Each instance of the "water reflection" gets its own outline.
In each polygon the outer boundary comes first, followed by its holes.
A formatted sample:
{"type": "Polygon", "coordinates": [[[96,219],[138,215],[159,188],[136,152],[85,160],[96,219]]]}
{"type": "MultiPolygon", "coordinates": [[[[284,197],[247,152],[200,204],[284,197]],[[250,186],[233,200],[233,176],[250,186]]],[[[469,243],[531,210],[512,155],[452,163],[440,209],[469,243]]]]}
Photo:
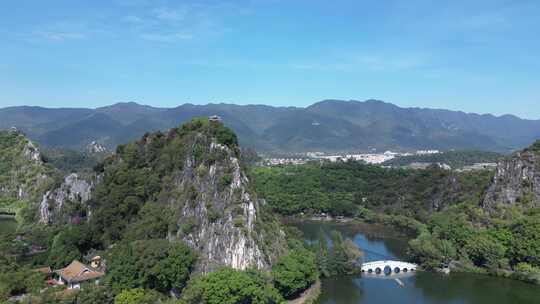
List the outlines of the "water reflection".
{"type": "Polygon", "coordinates": [[[451,301],[458,303],[510,303],[514,304],[527,303],[540,303],[540,288],[537,286],[503,278],[498,278],[481,275],[461,273],[455,273],[449,276],[430,273],[421,273],[414,278],[414,285],[422,291],[425,297],[437,303],[447,303],[451,301]]]}
{"type": "MultiPolygon", "coordinates": [[[[413,274],[399,274],[399,278],[404,284],[403,288],[394,280],[395,276],[349,276],[326,279],[322,281],[322,294],[317,303],[321,304],[396,303],[404,304],[413,303],[425,304],[438,303],[448,304],[461,303],[488,304],[509,303],[513,304],[540,303],[540,287],[512,280],[479,275],[454,273],[448,276],[440,274],[424,272],[417,272],[413,274]]],[[[365,252],[364,261],[380,260],[384,257],[399,260],[406,258],[407,238],[384,226],[363,224],[346,225],[342,224],[314,222],[292,224],[303,232],[307,241],[317,241],[320,230],[328,235],[333,230],[338,230],[346,237],[351,239],[365,252]]]]}
{"type": "Polygon", "coordinates": [[[322,286],[323,290],[332,292],[324,292],[319,299],[318,303],[337,304],[353,304],[360,303],[363,296],[363,292],[362,281],[357,277],[347,277],[339,279],[330,279],[322,281],[322,286]]]}
{"type": "Polygon", "coordinates": [[[17,223],[13,218],[5,217],[1,217],[0,215],[0,236],[5,235],[9,233],[11,233],[15,231],[17,227],[17,223]]]}

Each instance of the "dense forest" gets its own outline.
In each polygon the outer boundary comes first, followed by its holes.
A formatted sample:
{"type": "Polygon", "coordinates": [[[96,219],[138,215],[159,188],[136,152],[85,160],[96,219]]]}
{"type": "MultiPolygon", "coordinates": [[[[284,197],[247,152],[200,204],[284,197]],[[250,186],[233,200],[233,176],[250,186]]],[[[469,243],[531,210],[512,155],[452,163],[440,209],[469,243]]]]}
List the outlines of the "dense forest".
{"type": "Polygon", "coordinates": [[[92,169],[102,161],[108,155],[105,153],[91,153],[65,149],[41,149],[43,160],[56,168],[66,173],[77,172],[92,169]]]}
{"type": "MultiPolygon", "coordinates": [[[[540,233],[540,209],[531,201],[522,200],[519,205],[501,206],[494,210],[487,210],[481,207],[482,197],[493,177],[494,172],[487,170],[467,172],[456,172],[433,166],[425,170],[391,169],[354,162],[314,164],[298,165],[257,168],[253,169],[257,191],[266,197],[270,206],[277,212],[285,216],[309,215],[327,213],[336,216],[347,216],[370,222],[375,221],[393,225],[414,237],[409,244],[409,256],[412,261],[422,264],[427,270],[450,265],[460,271],[472,271],[510,277],[540,284],[540,243],[537,237],[540,233]]],[[[535,152],[539,143],[526,150],[535,152]]]]}
{"type": "Polygon", "coordinates": [[[495,163],[499,160],[504,157],[502,154],[484,151],[462,150],[458,151],[447,151],[440,153],[420,155],[401,156],[385,162],[383,165],[388,166],[406,166],[415,163],[435,163],[448,165],[453,169],[460,169],[466,166],[470,166],[479,163],[495,163]]]}
{"type": "Polygon", "coordinates": [[[389,169],[373,165],[367,165],[360,162],[351,161],[345,162],[319,164],[315,162],[301,166],[258,167],[253,169],[257,192],[266,198],[274,210],[283,215],[292,215],[302,213],[311,214],[328,213],[335,215],[354,216],[366,209],[389,214],[394,213],[425,219],[432,213],[458,202],[472,200],[479,200],[483,190],[488,184],[492,176],[491,171],[481,171],[461,173],[442,169],[434,165],[425,170],[389,169]]]}
{"type": "MultiPolygon", "coordinates": [[[[221,124],[198,119],[164,133],[147,134],[138,141],[119,146],[115,154],[99,162],[75,153],[59,152],[27,159],[18,158],[16,163],[3,164],[4,175],[19,171],[29,163],[38,170],[47,169],[53,181],[43,186],[57,187],[59,173],[90,171],[100,179],[88,202],[76,204],[68,200],[59,211],[66,215],[48,223],[38,223],[39,206],[28,201],[20,207],[19,228],[14,232],[2,235],[0,241],[0,300],[24,294],[31,303],[191,303],[278,303],[298,297],[321,277],[356,274],[363,254],[354,243],[334,231],[329,238],[322,234],[317,242],[305,243],[298,229],[280,225],[275,215],[299,217],[325,214],[393,225],[411,236],[408,252],[410,260],[430,269],[448,266],[460,271],[471,271],[509,277],[540,284],[540,211],[533,199],[522,199],[512,205],[482,206],[482,199],[495,178],[491,170],[459,172],[431,166],[424,170],[380,167],[352,161],[333,163],[310,163],[298,166],[248,167],[243,160],[254,158],[243,156],[234,133],[221,124]],[[68,293],[60,286],[46,288],[45,274],[35,271],[40,267],[63,268],[75,259],[88,263],[89,257],[102,255],[108,268],[101,284],[84,284],[79,292],[68,293]],[[220,259],[219,252],[204,248],[209,243],[234,243],[237,237],[261,250],[253,253],[262,264],[258,267],[233,267],[209,263],[209,256],[220,259]],[[195,236],[218,227],[212,235],[218,239],[201,239],[200,245],[194,246],[195,236]],[[243,205],[253,209],[257,217],[251,217],[243,205]],[[226,238],[218,238],[225,231],[226,238]],[[76,160],[70,167],[70,159],[76,160]]],[[[12,147],[37,149],[19,134],[4,135],[0,146],[13,157],[18,150],[12,147]]],[[[524,151],[534,159],[540,154],[538,143],[524,151]]]]}
{"type": "Polygon", "coordinates": [[[360,250],[336,233],[334,237],[335,246],[305,246],[298,231],[281,226],[267,206],[258,206],[255,200],[257,195],[242,176],[246,166],[236,161],[242,159],[235,134],[221,124],[203,119],[197,119],[165,133],[148,134],[138,141],[119,146],[115,154],[98,163],[76,153],[56,151],[40,158],[39,162],[47,165],[56,164],[63,169],[56,172],[88,171],[91,164],[100,180],[88,202],[76,204],[67,200],[59,210],[65,215],[47,223],[38,222],[39,205],[27,204],[22,212],[28,215],[20,219],[17,231],[0,235],[0,302],[21,294],[28,303],[115,303],[119,304],[160,303],[279,303],[298,296],[317,281],[319,277],[354,272],[353,264],[361,255],[360,250]],[[35,270],[45,266],[56,270],[65,267],[75,260],[89,263],[92,256],[102,256],[106,264],[106,275],[99,285],[86,282],[78,292],[67,292],[64,286],[46,286],[46,275],[35,270]],[[257,263],[256,254],[272,262],[267,264],[230,267],[220,260],[220,253],[204,247],[211,243],[234,243],[238,237],[240,242],[260,248],[248,257],[257,263]],[[203,239],[201,245],[193,246],[195,235],[204,230],[210,231],[214,227],[220,230],[211,234],[218,239],[203,239]],[[241,207],[246,205],[258,216],[252,217],[241,207]],[[194,213],[190,210],[205,210],[201,213],[194,213]],[[215,202],[204,197],[215,197],[215,202]]]}

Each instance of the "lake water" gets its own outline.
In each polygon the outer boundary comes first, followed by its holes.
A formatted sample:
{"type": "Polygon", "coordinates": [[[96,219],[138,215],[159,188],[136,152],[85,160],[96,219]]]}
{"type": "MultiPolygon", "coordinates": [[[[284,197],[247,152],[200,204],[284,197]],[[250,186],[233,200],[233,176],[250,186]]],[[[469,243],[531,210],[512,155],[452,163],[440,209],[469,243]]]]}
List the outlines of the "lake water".
{"type": "MultiPolygon", "coordinates": [[[[404,284],[401,288],[395,280],[388,277],[350,276],[322,280],[322,293],[317,304],[347,304],[398,303],[402,304],[447,303],[469,303],[488,304],[508,303],[512,304],[525,303],[540,303],[540,286],[525,283],[513,280],[473,274],[455,273],[448,275],[426,272],[419,272],[399,277],[404,284]]],[[[342,232],[344,236],[353,240],[364,252],[364,261],[369,261],[389,259],[405,260],[407,240],[387,227],[369,224],[341,224],[317,222],[303,222],[290,224],[302,230],[307,241],[317,241],[320,230],[326,233],[336,230],[342,232]]]]}
{"type": "Polygon", "coordinates": [[[16,231],[15,230],[17,226],[17,222],[13,219],[12,218],[0,217],[0,236],[10,232],[16,231]]]}

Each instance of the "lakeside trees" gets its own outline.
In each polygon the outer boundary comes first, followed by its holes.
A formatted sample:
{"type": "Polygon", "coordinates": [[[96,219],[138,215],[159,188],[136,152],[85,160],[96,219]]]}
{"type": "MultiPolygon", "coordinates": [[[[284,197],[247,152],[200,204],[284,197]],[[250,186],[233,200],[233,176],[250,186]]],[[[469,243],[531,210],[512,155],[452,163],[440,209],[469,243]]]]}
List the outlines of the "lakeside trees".
{"type": "Polygon", "coordinates": [[[312,285],[317,280],[318,276],[317,269],[315,261],[315,257],[313,253],[299,246],[298,246],[287,254],[283,256],[273,265],[271,273],[276,287],[283,296],[288,299],[293,298],[312,285]]]}
{"type": "Polygon", "coordinates": [[[497,274],[507,275],[503,270],[514,270],[513,277],[521,280],[540,283],[540,268],[538,236],[540,232],[540,214],[535,209],[521,213],[516,218],[503,221],[496,218],[482,220],[486,224],[482,226],[473,226],[474,220],[478,215],[480,210],[467,203],[463,203],[454,208],[435,214],[427,224],[425,230],[414,239],[409,242],[409,255],[411,259],[427,268],[435,268],[456,260],[467,270],[497,274]]]}
{"type": "Polygon", "coordinates": [[[328,239],[326,234],[321,230],[318,237],[318,241],[309,247],[315,252],[317,267],[321,276],[324,277],[329,277],[343,275],[350,275],[359,273],[361,261],[364,253],[349,239],[344,239],[340,232],[336,231],[332,231],[330,234],[330,240],[328,239]]]}
{"type": "MultiPolygon", "coordinates": [[[[422,264],[425,268],[436,268],[456,260],[468,270],[503,274],[512,269],[517,277],[530,282],[537,281],[540,270],[540,244],[538,240],[540,233],[540,210],[516,206],[507,209],[503,216],[492,216],[480,207],[481,195],[488,185],[493,174],[489,171],[482,171],[457,173],[433,167],[423,170],[388,169],[355,162],[344,162],[328,164],[314,163],[296,166],[281,166],[266,168],[255,168],[253,172],[258,192],[267,198],[269,204],[276,212],[286,215],[329,213],[333,215],[351,216],[372,221],[377,221],[396,226],[415,236],[409,243],[409,255],[412,261],[422,264]]],[[[330,275],[328,248],[317,248],[317,262],[322,275],[330,275]]]]}
{"type": "Polygon", "coordinates": [[[241,271],[228,268],[222,268],[203,276],[198,276],[191,281],[183,294],[183,300],[189,304],[197,304],[201,303],[210,304],[231,304],[242,303],[265,304],[273,304],[282,303],[283,299],[279,292],[273,286],[269,277],[258,271],[254,270],[241,271]]]}
{"type": "Polygon", "coordinates": [[[457,173],[433,166],[424,170],[390,169],[353,161],[344,162],[320,164],[314,163],[297,166],[282,166],[253,168],[253,175],[257,192],[267,199],[270,206],[277,212],[284,215],[329,213],[333,215],[352,216],[359,216],[364,208],[388,214],[399,214],[426,221],[432,213],[459,202],[470,200],[478,200],[483,190],[489,183],[492,173],[488,171],[457,173]]]}

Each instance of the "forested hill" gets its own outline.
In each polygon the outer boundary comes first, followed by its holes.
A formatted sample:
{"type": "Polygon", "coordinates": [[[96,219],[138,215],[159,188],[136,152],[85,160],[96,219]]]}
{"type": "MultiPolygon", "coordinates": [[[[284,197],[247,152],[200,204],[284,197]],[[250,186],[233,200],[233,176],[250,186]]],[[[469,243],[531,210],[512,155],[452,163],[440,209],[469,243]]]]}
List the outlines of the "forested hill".
{"type": "Polygon", "coordinates": [[[96,109],[70,108],[13,107],[0,109],[0,129],[15,126],[25,131],[32,139],[45,146],[55,148],[66,148],[82,150],[95,140],[113,151],[116,146],[138,138],[146,132],[169,129],[194,117],[219,115],[227,126],[233,129],[238,136],[242,146],[266,152],[295,152],[318,151],[339,152],[396,149],[408,150],[425,149],[467,149],[506,152],[522,148],[540,137],[540,121],[522,119],[509,115],[501,116],[470,114],[455,111],[398,107],[392,104],[374,100],[354,101],[326,100],[305,108],[291,107],[276,107],[260,105],[211,104],[203,105],[184,104],[174,108],[156,108],[132,103],[120,103],[96,109]]]}
{"type": "MultiPolygon", "coordinates": [[[[39,204],[28,205],[24,213],[34,215],[24,217],[15,231],[0,235],[0,302],[22,294],[32,302],[43,303],[280,303],[298,296],[318,280],[318,271],[314,254],[288,233],[256,193],[241,158],[236,135],[221,123],[201,117],[164,132],[148,133],[140,139],[118,147],[116,152],[94,167],[96,178],[85,180],[73,172],[50,187],[39,204]],[[46,275],[35,269],[44,265],[58,270],[78,261],[89,264],[98,255],[107,267],[98,269],[105,272],[98,285],[92,281],[83,284],[79,292],[64,292],[65,286],[47,286],[46,275]]],[[[42,160],[27,139],[18,133],[0,134],[1,160],[18,155],[19,150],[28,151],[28,161],[42,164],[42,160]]],[[[331,251],[343,256],[347,242],[342,242],[331,251]]],[[[9,163],[0,162],[0,168],[11,168],[9,163]]],[[[28,167],[28,172],[36,171],[35,167],[28,167]]]]}
{"type": "Polygon", "coordinates": [[[505,157],[497,152],[475,151],[466,150],[464,151],[447,151],[443,153],[439,153],[419,155],[399,156],[383,163],[383,165],[396,167],[405,166],[409,166],[414,163],[435,164],[444,164],[448,165],[453,169],[461,169],[467,166],[471,166],[475,164],[484,163],[496,163],[505,157]]]}
{"type": "Polygon", "coordinates": [[[254,268],[267,269],[284,248],[284,242],[279,224],[260,204],[241,163],[236,135],[220,123],[202,119],[196,119],[164,133],[160,132],[147,134],[140,140],[119,146],[115,155],[107,159],[99,170],[103,177],[102,182],[98,184],[92,198],[89,202],[92,212],[89,223],[94,235],[99,237],[94,241],[105,246],[126,239],[166,238],[170,240],[181,240],[199,253],[198,270],[206,272],[213,270],[220,266],[229,266],[237,269],[254,268]]]}
{"type": "Polygon", "coordinates": [[[493,172],[489,171],[465,172],[461,173],[442,169],[438,166],[434,165],[424,170],[400,169],[389,169],[373,165],[367,165],[360,162],[349,161],[349,162],[319,164],[313,163],[297,166],[260,167],[253,169],[258,193],[264,196],[275,210],[284,215],[328,213],[335,216],[361,216],[367,210],[389,214],[399,214],[425,221],[432,214],[462,202],[471,202],[478,205],[484,189],[489,185],[493,172]]]}
{"type": "Polygon", "coordinates": [[[540,285],[540,159],[540,140],[532,145],[499,161],[496,170],[484,170],[464,172],[445,170],[435,165],[423,170],[388,168],[363,164],[358,162],[316,163],[258,168],[254,169],[257,191],[267,198],[269,205],[281,214],[294,216],[324,213],[358,218],[368,221],[379,221],[391,224],[417,236],[409,242],[408,254],[410,259],[428,269],[449,265],[454,270],[483,273],[514,278],[540,285]]]}

